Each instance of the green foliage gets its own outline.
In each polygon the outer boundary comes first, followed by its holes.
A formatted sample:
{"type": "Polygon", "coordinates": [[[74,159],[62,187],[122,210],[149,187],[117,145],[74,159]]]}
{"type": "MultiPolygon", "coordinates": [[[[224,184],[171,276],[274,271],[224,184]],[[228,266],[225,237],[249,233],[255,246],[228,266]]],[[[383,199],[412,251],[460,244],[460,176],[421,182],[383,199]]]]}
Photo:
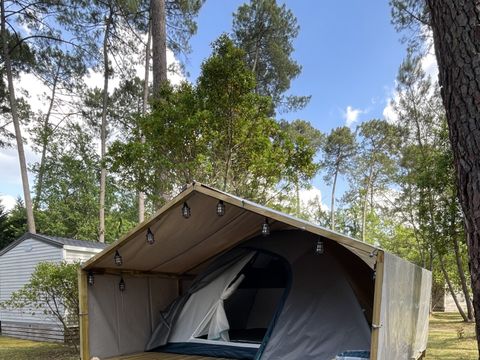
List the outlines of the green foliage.
{"type": "Polygon", "coordinates": [[[63,262],[59,264],[44,262],[37,265],[29,281],[20,289],[14,292],[10,299],[0,304],[5,308],[16,309],[33,314],[40,312],[59,321],[66,335],[66,338],[71,339],[73,344],[77,344],[79,339],[75,335],[75,328],[78,324],[79,309],[77,275],[78,263],[71,264],[63,262]]]}
{"type": "Polygon", "coordinates": [[[189,40],[197,31],[197,25],[195,19],[204,3],[206,0],[166,0],[165,3],[168,37],[167,42],[169,50],[170,48],[177,56],[182,52],[186,54],[190,52],[189,40]]]}
{"type": "Polygon", "coordinates": [[[145,138],[144,142],[140,141],[139,133],[135,133],[124,143],[116,142],[111,146],[112,170],[133,181],[137,179],[141,190],[146,190],[152,197],[156,194],[166,194],[174,188],[195,180],[204,182],[239,195],[264,202],[269,199],[269,191],[280,184],[287,190],[294,182],[311,178],[318,168],[313,162],[316,149],[305,136],[282,129],[281,125],[269,116],[272,108],[270,98],[255,93],[255,77],[244,61],[244,52],[235,46],[225,34],[214,43],[212,56],[203,63],[201,74],[196,85],[183,84],[176,88],[169,85],[162,87],[160,100],[153,104],[153,111],[151,115],[139,120],[138,129],[145,138]]]}
{"type": "Polygon", "coordinates": [[[391,14],[391,21],[397,31],[403,33],[402,41],[407,44],[410,51],[418,52],[422,53],[428,49],[428,43],[430,43],[429,36],[430,17],[427,9],[425,0],[390,0],[391,14]]]}
{"type": "MultiPolygon", "coordinates": [[[[295,146],[295,152],[291,155],[296,157],[291,159],[292,163],[296,163],[300,164],[306,159],[310,159],[319,153],[325,140],[325,135],[320,131],[312,126],[308,121],[298,119],[291,122],[288,122],[283,120],[279,122],[280,128],[293,143],[295,146]]],[[[320,164],[311,162],[308,166],[310,167],[310,171],[304,174],[294,172],[289,175],[297,187],[309,187],[310,175],[317,173],[320,168],[320,164]],[[307,175],[306,177],[302,177],[302,175],[307,175]]]]}
{"type": "MultiPolygon", "coordinates": [[[[10,54],[13,76],[18,77],[21,72],[26,73],[30,72],[35,63],[35,51],[26,43],[19,43],[17,36],[9,31],[6,31],[7,42],[7,46],[10,50],[10,54]]],[[[12,145],[11,142],[14,138],[14,134],[9,129],[8,125],[12,122],[10,114],[11,110],[8,96],[8,90],[6,80],[5,66],[0,67],[0,112],[2,115],[0,119],[0,148],[12,145]]],[[[17,106],[22,120],[26,121],[29,116],[29,107],[23,98],[17,96],[17,106]]],[[[4,64],[3,52],[0,53],[0,62],[4,64]]]]}
{"type": "Polygon", "coordinates": [[[260,94],[271,97],[275,108],[280,107],[287,111],[305,107],[311,98],[307,96],[286,96],[285,94],[290,87],[291,83],[301,72],[301,66],[291,57],[294,50],[293,41],[298,36],[299,28],[296,18],[291,10],[287,9],[286,4],[278,5],[276,0],[253,0],[240,6],[234,15],[233,28],[233,37],[236,45],[245,51],[245,58],[249,67],[255,75],[256,83],[255,91],[260,94]]]}
{"type": "Polygon", "coordinates": [[[15,338],[0,336],[0,359],[19,360],[29,360],[33,359],[38,360],[78,360],[79,358],[78,353],[70,346],[66,346],[62,344],[46,342],[33,341],[15,338]]]}
{"type": "MultiPolygon", "coordinates": [[[[92,137],[78,125],[71,124],[58,131],[54,139],[50,144],[50,151],[45,161],[43,191],[36,214],[39,232],[46,234],[89,240],[96,240],[98,236],[98,180],[99,158],[92,146],[92,137]]],[[[115,240],[123,233],[135,225],[135,206],[134,194],[117,186],[114,177],[109,177],[108,182],[106,202],[106,218],[107,230],[106,235],[107,243],[115,240]]],[[[38,172],[38,166],[33,166],[33,171],[38,172]]]]}
{"type": "Polygon", "coordinates": [[[18,238],[22,235],[27,231],[27,223],[26,212],[24,204],[22,199],[18,198],[15,205],[13,209],[6,213],[4,206],[0,205],[0,250],[6,246],[18,238]]]}
{"type": "Polygon", "coordinates": [[[355,135],[352,132],[349,127],[343,126],[345,127],[334,128],[326,138],[323,148],[323,155],[321,163],[325,173],[324,180],[327,184],[331,184],[336,173],[341,174],[345,174],[352,165],[353,156],[355,153],[357,146],[355,135]]]}
{"type": "Polygon", "coordinates": [[[4,206],[0,203],[0,250],[6,246],[10,243],[15,239],[12,229],[11,223],[9,217],[9,213],[6,211],[4,206]]]}

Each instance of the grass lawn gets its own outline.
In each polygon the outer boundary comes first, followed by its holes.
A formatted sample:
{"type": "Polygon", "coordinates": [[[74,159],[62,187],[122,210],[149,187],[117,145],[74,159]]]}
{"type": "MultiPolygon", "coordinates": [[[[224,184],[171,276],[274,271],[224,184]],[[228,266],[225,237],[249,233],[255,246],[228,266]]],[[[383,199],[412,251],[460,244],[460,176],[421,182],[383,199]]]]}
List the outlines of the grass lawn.
{"type": "MultiPolygon", "coordinates": [[[[461,317],[457,314],[443,313],[438,313],[431,316],[429,340],[426,360],[434,360],[438,359],[447,360],[473,360],[478,358],[473,324],[466,324],[461,321],[461,317]]],[[[57,344],[46,343],[15,339],[0,336],[0,360],[29,360],[33,359],[38,360],[79,360],[71,348],[57,344]]]]}
{"type": "Polygon", "coordinates": [[[65,346],[53,343],[37,342],[0,336],[0,360],[59,360],[78,360],[79,356],[76,355],[72,348],[65,346]]]}
{"type": "Polygon", "coordinates": [[[474,324],[467,324],[462,322],[460,315],[453,313],[435,313],[430,320],[430,326],[429,337],[426,360],[434,360],[438,359],[453,360],[474,360],[478,359],[478,353],[476,348],[476,344],[474,324]],[[462,339],[459,337],[463,333],[462,339]]]}

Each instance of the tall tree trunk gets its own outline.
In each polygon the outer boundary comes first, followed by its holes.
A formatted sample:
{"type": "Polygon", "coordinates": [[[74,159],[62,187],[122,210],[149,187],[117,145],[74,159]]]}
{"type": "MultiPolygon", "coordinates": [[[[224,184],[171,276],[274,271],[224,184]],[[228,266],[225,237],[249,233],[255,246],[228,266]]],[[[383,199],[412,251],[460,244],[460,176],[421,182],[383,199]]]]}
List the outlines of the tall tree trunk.
{"type": "Polygon", "coordinates": [[[332,186],[331,201],[331,207],[330,222],[330,226],[331,230],[335,230],[335,197],[336,185],[338,174],[338,166],[334,174],[334,178],[332,186]]]}
{"type": "Polygon", "coordinates": [[[109,16],[106,20],[106,24],[104,36],[103,47],[104,75],[103,99],[102,106],[101,133],[101,168],[99,210],[99,242],[104,243],[105,241],[105,203],[107,170],[104,162],[106,153],[106,135],[108,98],[108,87],[110,71],[109,69],[108,44],[110,29],[113,18],[113,12],[111,9],[109,16]]]}
{"type": "Polygon", "coordinates": [[[296,205],[296,216],[299,217],[300,217],[301,210],[300,197],[300,190],[299,185],[297,180],[295,183],[295,187],[296,205]]]}
{"type": "Polygon", "coordinates": [[[368,194],[366,194],[363,202],[362,211],[362,226],[361,239],[364,243],[365,242],[366,232],[366,222],[367,206],[367,202],[368,194]]]}
{"type": "Polygon", "coordinates": [[[468,322],[468,318],[460,304],[456,295],[456,293],[449,276],[447,271],[446,270],[444,262],[442,257],[439,253],[439,259],[440,267],[450,293],[459,312],[465,322],[468,322]]]}
{"type": "Polygon", "coordinates": [[[12,119],[14,126],[18,153],[19,159],[23,190],[27,217],[27,228],[30,233],[36,233],[32,199],[31,199],[26,162],[20,125],[13,81],[13,76],[10,56],[8,44],[8,39],[6,27],[5,4],[3,0],[1,2],[1,28],[3,52],[6,73],[7,77],[9,98],[12,119]]]}
{"type": "Polygon", "coordinates": [[[480,4],[478,0],[472,1],[450,0],[427,0],[427,5],[431,15],[431,24],[433,33],[436,55],[439,68],[439,80],[443,102],[446,110],[450,139],[452,146],[457,175],[459,197],[463,212],[466,232],[468,241],[469,259],[476,325],[477,343],[480,348],[480,64],[479,60],[480,46],[480,4]]]}
{"type": "Polygon", "coordinates": [[[465,274],[462,257],[460,250],[459,240],[457,234],[457,212],[456,199],[452,193],[452,202],[450,206],[450,230],[456,263],[461,286],[464,296],[467,308],[467,316],[469,321],[472,322],[474,321],[474,312],[466,277],[465,274]]]}
{"type": "MultiPolygon", "coordinates": [[[[167,68],[166,53],[167,49],[166,28],[166,21],[165,0],[150,0],[151,23],[152,41],[152,58],[153,80],[153,98],[158,100],[160,88],[167,80],[167,68]]],[[[167,196],[163,193],[162,184],[162,169],[159,168],[155,170],[157,181],[157,194],[158,198],[155,202],[155,206],[158,210],[162,204],[162,199],[166,200],[167,196]]]]}
{"type": "MultiPolygon", "coordinates": [[[[142,115],[145,115],[147,111],[147,107],[149,96],[149,84],[150,62],[150,58],[151,36],[151,24],[149,23],[148,33],[145,54],[145,61],[144,84],[143,92],[142,111],[142,115]]],[[[143,191],[139,191],[138,196],[138,219],[140,223],[144,221],[145,217],[145,194],[143,191]]],[[[143,143],[145,142],[145,138],[142,133],[141,138],[141,142],[143,143]]]]}
{"type": "Polygon", "coordinates": [[[467,313],[468,321],[472,322],[474,319],[474,313],[472,304],[465,274],[463,266],[463,263],[459,249],[458,238],[454,235],[453,238],[453,243],[456,262],[457,267],[461,285],[465,300],[467,308],[467,313]]]}
{"type": "Polygon", "coordinates": [[[158,96],[159,91],[163,83],[167,81],[167,68],[166,53],[167,49],[166,42],[166,23],[165,0],[151,0],[150,4],[151,18],[152,44],[152,54],[153,76],[153,95],[154,97],[158,96]]]}
{"type": "MultiPolygon", "coordinates": [[[[363,202],[362,215],[362,228],[361,239],[364,243],[365,242],[366,234],[366,219],[367,213],[368,199],[369,191],[371,191],[372,184],[373,170],[373,166],[372,166],[369,171],[369,175],[368,180],[366,186],[364,198],[363,202]]],[[[372,192],[372,198],[373,196],[373,190],[372,192]]]]}
{"type": "Polygon", "coordinates": [[[48,109],[44,120],[43,127],[42,140],[42,149],[41,156],[37,178],[35,190],[34,209],[38,209],[39,204],[41,200],[41,197],[43,189],[43,180],[45,169],[45,163],[46,155],[48,144],[49,137],[47,134],[51,112],[52,112],[53,106],[55,100],[57,83],[60,70],[60,66],[59,66],[53,82],[50,101],[48,109]]]}

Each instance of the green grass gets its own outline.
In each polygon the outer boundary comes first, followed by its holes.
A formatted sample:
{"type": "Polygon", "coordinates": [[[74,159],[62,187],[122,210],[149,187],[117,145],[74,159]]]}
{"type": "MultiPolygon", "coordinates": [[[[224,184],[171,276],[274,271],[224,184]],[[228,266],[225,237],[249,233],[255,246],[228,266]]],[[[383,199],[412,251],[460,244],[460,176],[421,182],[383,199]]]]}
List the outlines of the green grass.
{"type": "MultiPolygon", "coordinates": [[[[474,325],[463,323],[459,315],[451,313],[436,313],[431,317],[429,339],[426,360],[474,360],[478,359],[478,355],[476,345],[474,325]],[[464,333],[460,339],[459,333],[464,333]]],[[[38,360],[79,360],[72,348],[56,344],[30,341],[4,337],[0,337],[0,360],[29,360],[33,359],[38,360]]]]}
{"type": "Polygon", "coordinates": [[[462,322],[460,315],[453,313],[434,313],[430,320],[429,340],[428,344],[426,360],[434,360],[438,359],[447,360],[478,360],[478,353],[476,344],[474,324],[469,324],[462,322]],[[463,332],[463,336],[459,335],[463,332]]]}
{"type": "Polygon", "coordinates": [[[79,357],[71,347],[53,343],[38,342],[5,337],[0,336],[0,360],[59,360],[78,360],[79,357]]]}

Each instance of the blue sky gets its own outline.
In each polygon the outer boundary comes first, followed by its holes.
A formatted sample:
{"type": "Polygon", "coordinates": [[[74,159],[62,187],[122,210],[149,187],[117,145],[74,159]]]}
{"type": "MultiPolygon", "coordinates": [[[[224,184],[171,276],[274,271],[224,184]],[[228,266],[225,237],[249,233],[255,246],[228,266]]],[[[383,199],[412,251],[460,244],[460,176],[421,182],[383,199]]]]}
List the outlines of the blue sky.
{"type": "MultiPolygon", "coordinates": [[[[350,120],[356,119],[353,126],[364,120],[383,117],[383,112],[393,91],[396,74],[400,64],[405,55],[405,48],[399,41],[400,36],[396,33],[390,22],[390,11],[388,0],[366,1],[355,0],[339,1],[285,0],[286,5],[294,12],[300,26],[300,33],[294,44],[295,49],[294,57],[303,68],[303,72],[292,84],[291,93],[298,95],[311,95],[312,99],[309,105],[302,111],[280,115],[289,120],[300,118],[310,121],[313,125],[324,132],[329,132],[332,128],[346,124],[346,113],[349,108],[350,120]]],[[[202,61],[211,54],[210,44],[222,33],[231,31],[232,13],[244,2],[240,0],[206,0],[198,19],[198,32],[191,40],[192,51],[186,64],[189,80],[194,81],[198,75],[202,61]]],[[[16,149],[0,150],[0,196],[7,196],[4,201],[11,204],[14,197],[22,194],[16,149]]],[[[330,188],[324,185],[321,174],[314,179],[313,184],[321,190],[324,203],[329,203],[330,188]]],[[[36,157],[27,147],[27,159],[31,161],[36,157]]],[[[340,182],[340,193],[345,183],[340,182]]],[[[33,185],[33,177],[29,183],[33,185]]]]}
{"type": "MultiPolygon", "coordinates": [[[[294,12],[300,26],[300,33],[294,44],[295,49],[294,58],[303,68],[302,74],[292,83],[291,93],[297,95],[311,95],[312,99],[308,106],[302,111],[280,115],[289,120],[300,118],[310,121],[314,126],[324,132],[328,132],[333,128],[346,124],[346,109],[350,108],[350,121],[357,114],[357,120],[353,126],[364,120],[383,117],[383,111],[391,97],[398,68],[405,55],[405,48],[390,22],[390,8],[387,0],[365,1],[356,0],[338,1],[287,0],[283,2],[294,12]]],[[[186,67],[190,80],[195,80],[199,73],[201,62],[211,54],[210,44],[223,32],[231,32],[232,14],[244,1],[232,0],[207,0],[198,19],[198,34],[191,40],[192,50],[186,67]]],[[[321,174],[314,179],[314,185],[320,189],[325,203],[329,203],[330,188],[324,185],[321,174]]]]}

